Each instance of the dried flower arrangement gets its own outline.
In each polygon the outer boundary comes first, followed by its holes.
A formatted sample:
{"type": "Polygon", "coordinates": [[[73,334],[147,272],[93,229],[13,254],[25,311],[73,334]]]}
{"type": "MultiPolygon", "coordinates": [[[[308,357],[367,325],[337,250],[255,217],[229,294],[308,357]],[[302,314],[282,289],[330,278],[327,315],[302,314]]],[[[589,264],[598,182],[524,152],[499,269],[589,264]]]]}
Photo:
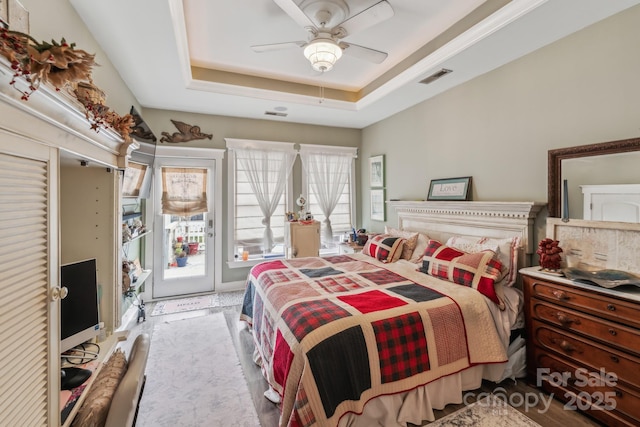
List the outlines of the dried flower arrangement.
{"type": "Polygon", "coordinates": [[[28,91],[23,93],[22,99],[27,100],[32,93],[37,90],[42,83],[50,83],[58,90],[66,85],[82,81],[91,81],[91,70],[95,64],[94,55],[75,48],[75,44],[68,44],[64,38],[59,43],[54,40],[50,43],[46,42],[39,42],[34,39],[30,35],[5,29],[0,29],[0,53],[11,61],[11,67],[15,71],[11,84],[15,86],[16,79],[22,76],[30,85],[28,91]]]}
{"type": "Polygon", "coordinates": [[[105,96],[104,92],[92,83],[80,82],[75,85],[74,92],[77,98],[84,106],[86,118],[90,121],[92,130],[99,131],[100,127],[110,126],[123,137],[126,142],[132,141],[130,135],[135,124],[133,116],[129,114],[121,116],[112,111],[104,104],[105,100],[105,96]]]}
{"type": "Polygon", "coordinates": [[[95,55],[76,48],[74,43],[68,44],[64,38],[59,42],[39,42],[29,35],[0,27],[0,54],[6,57],[11,63],[11,68],[15,71],[10,84],[22,93],[21,99],[26,101],[43,83],[51,84],[57,91],[66,86],[73,89],[74,93],[85,109],[86,118],[91,122],[91,128],[97,132],[103,126],[110,126],[123,137],[126,142],[130,142],[131,129],[134,125],[133,117],[129,114],[121,117],[104,104],[104,93],[93,84],[91,74],[93,66],[97,65],[94,60],[95,55]],[[30,85],[26,91],[17,89],[15,83],[20,76],[30,85]],[[101,93],[100,97],[95,97],[94,93],[101,93]],[[86,86],[90,90],[80,90],[86,86]]]}

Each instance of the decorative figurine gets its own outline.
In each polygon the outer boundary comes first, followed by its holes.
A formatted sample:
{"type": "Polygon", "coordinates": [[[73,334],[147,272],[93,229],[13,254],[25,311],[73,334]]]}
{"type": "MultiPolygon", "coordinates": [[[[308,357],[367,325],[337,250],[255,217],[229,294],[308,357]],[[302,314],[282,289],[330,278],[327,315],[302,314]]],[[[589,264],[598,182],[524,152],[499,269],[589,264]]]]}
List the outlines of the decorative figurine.
{"type": "Polygon", "coordinates": [[[193,126],[176,120],[170,119],[170,120],[179,131],[172,134],[170,134],[167,132],[161,132],[162,137],[160,140],[161,143],[164,142],[176,143],[181,142],[186,142],[197,139],[203,139],[205,138],[212,139],[212,134],[207,134],[201,133],[201,130],[199,126],[193,126]]]}
{"type": "Polygon", "coordinates": [[[539,264],[543,269],[552,271],[561,269],[561,253],[564,251],[558,246],[559,242],[549,238],[541,240],[538,246],[538,250],[536,252],[540,258],[539,264]]]}
{"type": "Polygon", "coordinates": [[[296,201],[296,205],[300,207],[300,209],[298,212],[298,219],[301,220],[305,220],[307,215],[307,213],[305,209],[306,201],[302,194],[301,194],[297,200],[296,201]]]}

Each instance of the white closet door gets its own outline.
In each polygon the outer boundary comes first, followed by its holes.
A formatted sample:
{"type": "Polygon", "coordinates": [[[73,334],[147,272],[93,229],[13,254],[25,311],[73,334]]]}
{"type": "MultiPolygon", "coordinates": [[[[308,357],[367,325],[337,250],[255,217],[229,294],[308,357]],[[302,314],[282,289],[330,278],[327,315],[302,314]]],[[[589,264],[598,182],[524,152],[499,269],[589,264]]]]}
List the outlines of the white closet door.
{"type": "Polygon", "coordinates": [[[56,183],[58,162],[53,149],[0,132],[0,344],[0,423],[9,426],[59,426],[59,376],[60,362],[58,352],[58,301],[52,302],[51,290],[58,282],[57,196],[56,183]]]}

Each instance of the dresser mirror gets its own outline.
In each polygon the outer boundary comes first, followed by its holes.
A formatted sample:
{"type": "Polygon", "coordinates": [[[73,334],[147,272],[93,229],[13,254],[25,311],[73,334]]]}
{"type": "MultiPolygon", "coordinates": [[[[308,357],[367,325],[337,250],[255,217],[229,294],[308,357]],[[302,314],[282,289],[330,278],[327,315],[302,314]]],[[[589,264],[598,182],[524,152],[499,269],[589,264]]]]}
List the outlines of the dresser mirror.
{"type": "Polygon", "coordinates": [[[583,219],[582,203],[583,197],[581,186],[597,184],[625,184],[640,183],[640,138],[629,139],[549,150],[548,155],[548,217],[561,217],[565,219],[583,219]],[[564,183],[566,179],[567,192],[565,197],[564,183]]]}

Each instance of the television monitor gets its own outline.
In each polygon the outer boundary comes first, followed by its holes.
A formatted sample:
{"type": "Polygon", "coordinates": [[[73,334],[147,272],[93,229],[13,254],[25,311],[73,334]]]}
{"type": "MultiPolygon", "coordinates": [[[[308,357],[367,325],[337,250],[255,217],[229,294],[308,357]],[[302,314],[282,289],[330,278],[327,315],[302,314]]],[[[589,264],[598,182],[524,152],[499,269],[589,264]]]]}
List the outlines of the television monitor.
{"type": "Polygon", "coordinates": [[[96,258],[70,263],[61,266],[61,286],[66,287],[68,291],[67,296],[61,300],[61,337],[60,349],[61,353],[92,339],[98,335],[100,326],[97,278],[97,269],[96,258]]]}

